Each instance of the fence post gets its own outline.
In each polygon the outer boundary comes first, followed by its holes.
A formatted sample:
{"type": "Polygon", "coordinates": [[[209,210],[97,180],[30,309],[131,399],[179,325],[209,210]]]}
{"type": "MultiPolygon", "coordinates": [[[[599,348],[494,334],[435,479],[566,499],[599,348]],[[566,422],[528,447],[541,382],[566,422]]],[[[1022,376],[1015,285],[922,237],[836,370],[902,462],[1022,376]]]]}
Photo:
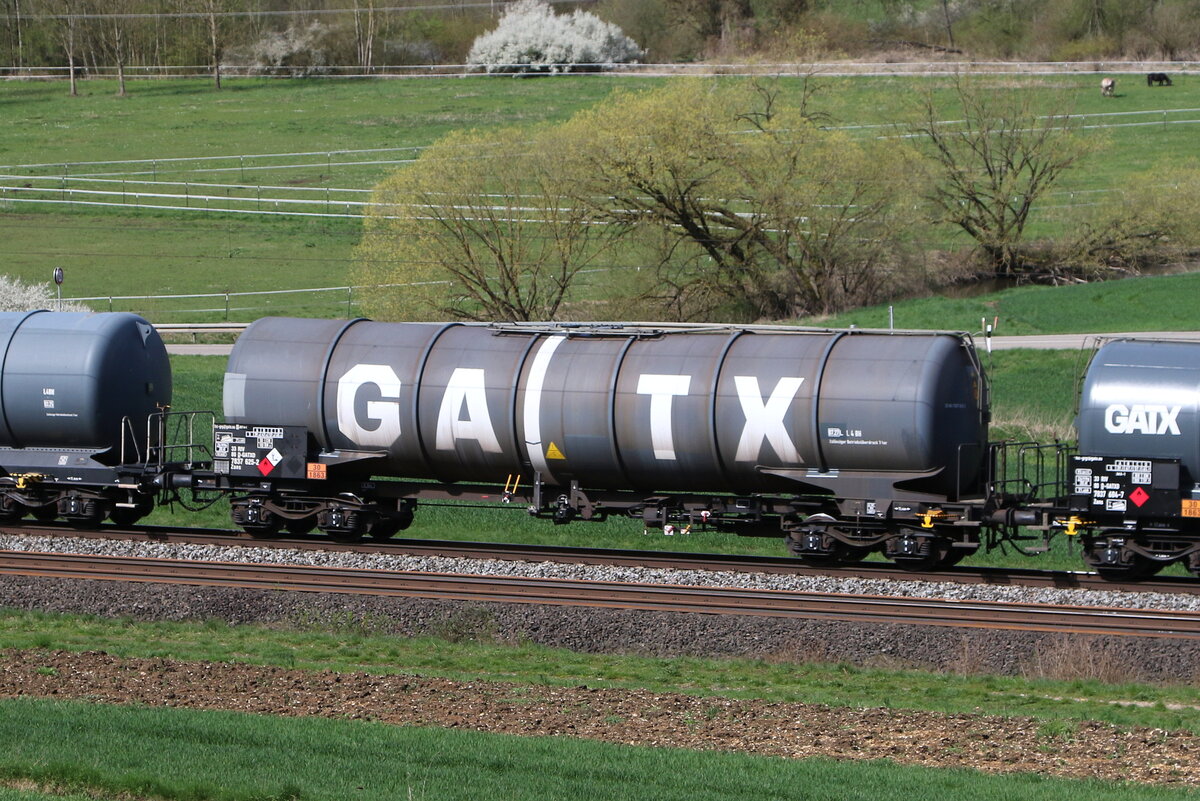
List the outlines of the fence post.
{"type": "Polygon", "coordinates": [[[228,321],[229,319],[230,305],[230,296],[228,292],[225,292],[225,320],[228,321]]]}
{"type": "Polygon", "coordinates": [[[347,290],[347,318],[352,317],[351,307],[352,303],[352,295],[353,287],[348,285],[347,290]]]}

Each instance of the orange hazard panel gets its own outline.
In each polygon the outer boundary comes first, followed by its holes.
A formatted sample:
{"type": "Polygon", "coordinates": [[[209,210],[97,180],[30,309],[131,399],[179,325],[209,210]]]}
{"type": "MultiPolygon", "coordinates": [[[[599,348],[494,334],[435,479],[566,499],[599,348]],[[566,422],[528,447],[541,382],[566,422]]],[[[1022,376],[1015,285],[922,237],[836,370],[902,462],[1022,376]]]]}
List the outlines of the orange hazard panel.
{"type": "Polygon", "coordinates": [[[1200,517],[1200,500],[1190,500],[1184,499],[1182,502],[1182,506],[1181,515],[1184,517],[1200,517]]]}
{"type": "Polygon", "coordinates": [[[315,480],[325,480],[327,477],[327,467],[325,464],[317,463],[307,463],[307,478],[315,480]]]}

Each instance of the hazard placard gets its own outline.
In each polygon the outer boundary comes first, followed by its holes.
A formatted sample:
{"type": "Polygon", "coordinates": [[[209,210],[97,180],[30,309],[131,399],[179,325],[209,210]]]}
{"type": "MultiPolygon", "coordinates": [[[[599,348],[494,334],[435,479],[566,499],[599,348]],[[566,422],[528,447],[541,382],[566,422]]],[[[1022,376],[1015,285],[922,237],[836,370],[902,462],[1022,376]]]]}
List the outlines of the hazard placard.
{"type": "Polygon", "coordinates": [[[546,451],[546,459],[562,460],[565,460],[566,458],[562,451],[558,448],[554,442],[550,442],[546,451]]]}
{"type": "Polygon", "coordinates": [[[271,427],[263,426],[245,426],[233,424],[216,424],[214,428],[214,471],[221,474],[257,478],[286,479],[302,477],[305,473],[307,435],[304,427],[294,426],[271,427]]]}

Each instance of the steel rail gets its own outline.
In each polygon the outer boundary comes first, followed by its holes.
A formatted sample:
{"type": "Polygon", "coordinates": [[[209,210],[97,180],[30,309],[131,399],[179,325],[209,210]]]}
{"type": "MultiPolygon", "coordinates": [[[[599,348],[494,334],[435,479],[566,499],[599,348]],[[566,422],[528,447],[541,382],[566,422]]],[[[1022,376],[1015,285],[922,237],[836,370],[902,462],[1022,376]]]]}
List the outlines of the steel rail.
{"type": "Polygon", "coordinates": [[[800,576],[986,585],[1188,595],[1200,594],[1200,581],[1185,576],[1155,577],[1134,582],[1119,582],[1104,579],[1095,574],[1079,571],[1051,571],[1028,568],[956,567],[936,571],[916,572],[886,562],[866,562],[833,567],[809,567],[790,557],[779,557],[617,549],[440,540],[396,539],[383,541],[339,542],[320,535],[289,536],[267,539],[249,538],[238,530],[155,527],[82,529],[58,524],[0,524],[0,532],[27,535],[198,544],[234,547],[253,547],[513,561],[540,562],[695,570],[767,573],[800,576]]]}
{"type": "Polygon", "coordinates": [[[490,602],[580,606],[623,609],[813,619],[1101,635],[1200,639],[1200,613],[1186,612],[872,596],[561,579],[383,571],[365,569],[275,565],[0,551],[0,575],[176,584],[399,597],[409,597],[490,602]]]}

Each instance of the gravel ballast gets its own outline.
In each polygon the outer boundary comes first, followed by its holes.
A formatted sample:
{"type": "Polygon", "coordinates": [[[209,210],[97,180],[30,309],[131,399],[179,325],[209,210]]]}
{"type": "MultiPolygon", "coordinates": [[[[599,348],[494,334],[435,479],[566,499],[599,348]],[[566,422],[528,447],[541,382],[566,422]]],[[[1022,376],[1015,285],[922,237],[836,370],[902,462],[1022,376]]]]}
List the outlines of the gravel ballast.
{"type": "MultiPolygon", "coordinates": [[[[231,623],[315,627],[354,626],[381,633],[523,641],[587,652],[641,654],[655,656],[735,656],[799,661],[828,661],[974,672],[1169,681],[1191,681],[1200,663],[1200,642],[1169,638],[1084,638],[1053,634],[891,624],[859,624],[833,621],[395,598],[102,581],[0,577],[0,605],[10,608],[81,613],[146,620],[225,620],[231,623]]],[[[549,577],[986,600],[1018,600],[1077,605],[1195,609],[1197,596],[1045,589],[746,573],[670,570],[281,549],[1,535],[0,549],[84,553],[214,561],[304,564],[338,567],[549,577]]]]}

